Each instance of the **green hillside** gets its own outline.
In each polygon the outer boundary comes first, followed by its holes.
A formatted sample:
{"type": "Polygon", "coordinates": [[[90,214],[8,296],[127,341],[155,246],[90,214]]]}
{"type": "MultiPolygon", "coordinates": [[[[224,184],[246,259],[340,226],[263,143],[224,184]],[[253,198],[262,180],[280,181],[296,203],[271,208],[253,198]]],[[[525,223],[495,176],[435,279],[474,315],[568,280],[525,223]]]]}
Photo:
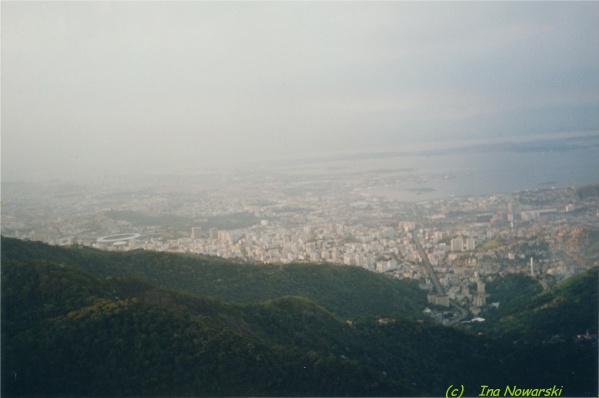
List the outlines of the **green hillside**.
{"type": "Polygon", "coordinates": [[[398,314],[407,317],[419,317],[426,304],[426,293],[419,289],[416,282],[395,280],[360,268],[327,264],[294,264],[282,266],[237,264],[221,258],[201,255],[149,252],[140,250],[129,252],[107,252],[84,247],[56,247],[37,242],[28,242],[2,237],[2,260],[46,260],[75,267],[92,274],[104,277],[136,275],[158,286],[197,295],[209,296],[246,303],[259,302],[284,296],[301,296],[316,302],[339,315],[348,318],[371,315],[398,314]]]}
{"type": "Polygon", "coordinates": [[[503,276],[497,276],[491,281],[486,284],[487,300],[488,304],[494,302],[499,304],[498,308],[489,307],[485,309],[484,316],[488,322],[484,325],[493,324],[499,319],[523,308],[523,306],[530,302],[535,296],[543,291],[542,285],[536,280],[528,275],[522,274],[508,274],[503,276]]]}
{"type": "MultiPolygon", "coordinates": [[[[516,305],[508,305],[506,309],[500,312],[500,316],[497,322],[491,326],[498,332],[506,336],[528,340],[544,340],[569,338],[574,335],[586,333],[597,334],[599,321],[598,312],[599,268],[595,267],[585,272],[575,275],[540,293],[531,297],[527,300],[522,300],[520,295],[514,294],[516,305]]],[[[536,290],[535,286],[529,284],[529,289],[536,290]]],[[[520,293],[525,289],[519,289],[520,293]]]]}
{"type": "MultiPolygon", "coordinates": [[[[2,396],[443,396],[449,385],[465,385],[465,396],[477,396],[482,384],[493,386],[518,385],[541,388],[563,385],[563,396],[595,396],[597,392],[597,340],[577,342],[564,330],[561,340],[547,342],[535,332],[550,333],[554,325],[542,319],[552,319],[562,311],[561,303],[578,302],[595,294],[595,315],[597,311],[596,270],[575,277],[537,296],[528,310],[544,314],[542,318],[529,317],[530,326],[515,311],[513,325],[520,333],[518,342],[514,342],[512,331],[504,335],[456,329],[390,314],[382,324],[377,315],[355,316],[350,322],[326,305],[306,297],[283,295],[265,300],[242,303],[162,287],[137,274],[104,276],[93,275],[63,261],[70,254],[82,262],[86,255],[97,269],[108,269],[114,265],[101,262],[116,254],[76,249],[47,250],[57,258],[47,261],[22,259],[27,252],[39,256],[46,246],[31,242],[8,242],[21,251],[20,260],[10,259],[11,254],[2,248],[2,396]],[[595,277],[594,293],[590,282],[595,277]]],[[[178,267],[176,259],[187,260],[193,256],[172,256],[172,267],[178,267]]],[[[361,284],[364,296],[368,298],[370,286],[361,284]]],[[[207,259],[224,265],[228,262],[218,259],[207,259]]],[[[195,265],[194,272],[201,273],[204,268],[195,265]]]]}
{"type": "Polygon", "coordinates": [[[312,310],[303,326],[321,330],[333,326],[343,328],[345,324],[315,304],[302,299],[289,298],[249,308],[164,290],[130,278],[101,279],[72,268],[45,262],[9,263],[2,266],[2,396],[54,396],[105,395],[109,396],[156,395],[195,396],[352,395],[409,394],[412,390],[393,380],[387,380],[375,369],[353,361],[344,360],[327,352],[319,352],[294,346],[292,339],[276,338],[282,345],[270,340],[269,335],[282,336],[294,326],[289,319],[278,320],[285,331],[263,330],[257,318],[274,319],[284,308],[291,318],[307,315],[299,309],[307,306],[312,310]],[[325,379],[326,372],[337,374],[335,379],[325,379]],[[255,324],[246,323],[245,317],[253,319],[255,324]]]}

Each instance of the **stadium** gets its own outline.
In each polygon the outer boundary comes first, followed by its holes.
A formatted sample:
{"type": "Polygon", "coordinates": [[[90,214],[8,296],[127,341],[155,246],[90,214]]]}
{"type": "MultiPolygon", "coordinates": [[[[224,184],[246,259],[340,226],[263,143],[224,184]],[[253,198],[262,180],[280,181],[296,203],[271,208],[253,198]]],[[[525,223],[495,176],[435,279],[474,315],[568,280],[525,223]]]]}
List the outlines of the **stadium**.
{"type": "Polygon", "coordinates": [[[142,236],[138,233],[125,233],[123,234],[118,234],[101,237],[97,239],[97,243],[101,244],[117,246],[127,244],[132,239],[136,239],[142,236]]]}

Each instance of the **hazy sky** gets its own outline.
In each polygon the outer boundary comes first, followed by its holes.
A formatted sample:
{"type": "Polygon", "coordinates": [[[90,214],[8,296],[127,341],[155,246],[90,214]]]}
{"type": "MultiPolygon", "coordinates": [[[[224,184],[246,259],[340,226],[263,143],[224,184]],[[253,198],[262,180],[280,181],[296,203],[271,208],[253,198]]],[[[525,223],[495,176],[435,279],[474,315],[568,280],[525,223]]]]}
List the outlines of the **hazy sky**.
{"type": "Polygon", "coordinates": [[[413,142],[599,130],[599,2],[418,2],[35,2],[2,2],[2,174],[4,180],[29,179],[51,176],[75,177],[123,171],[202,170],[207,166],[315,152],[370,147],[399,147],[413,142]]]}

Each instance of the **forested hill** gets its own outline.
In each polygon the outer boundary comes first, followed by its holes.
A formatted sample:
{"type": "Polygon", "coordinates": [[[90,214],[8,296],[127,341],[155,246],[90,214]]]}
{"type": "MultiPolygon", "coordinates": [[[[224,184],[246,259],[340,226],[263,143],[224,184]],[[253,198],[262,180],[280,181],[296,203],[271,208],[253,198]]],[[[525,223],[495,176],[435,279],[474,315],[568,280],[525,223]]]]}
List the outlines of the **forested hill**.
{"type": "MultiPolygon", "coordinates": [[[[345,323],[313,303],[291,298],[281,299],[262,306],[244,307],[159,289],[134,278],[101,279],[66,266],[45,262],[31,261],[26,263],[3,263],[2,282],[2,396],[51,396],[55,395],[130,396],[172,395],[177,396],[254,395],[329,395],[411,393],[412,389],[396,381],[386,379],[373,368],[348,360],[342,360],[329,349],[322,353],[296,347],[291,340],[284,346],[271,341],[269,334],[293,340],[294,333],[309,343],[311,334],[322,332],[324,338],[329,337],[326,331],[345,330],[345,323]],[[339,377],[328,379],[327,372],[335,372],[339,377]],[[278,318],[278,312],[285,312],[285,318],[278,318]],[[269,321],[274,318],[279,319],[276,326],[269,321]],[[303,317],[301,327],[294,322],[303,317]]],[[[350,338],[346,333],[337,342],[350,338]]]]}
{"type": "Polygon", "coordinates": [[[515,340],[530,341],[567,339],[587,331],[592,334],[597,334],[599,321],[599,268],[595,267],[587,271],[573,276],[544,291],[536,281],[525,275],[508,275],[489,284],[490,299],[501,302],[497,310],[488,309],[485,315],[489,320],[476,329],[485,330],[515,340]]]}
{"type": "Polygon", "coordinates": [[[2,265],[2,396],[310,396],[439,396],[457,378],[471,396],[476,394],[481,383],[506,384],[564,385],[564,394],[589,396],[596,393],[596,346],[574,343],[513,345],[508,342],[436,325],[397,318],[381,325],[374,317],[358,318],[351,325],[319,305],[303,298],[283,297],[258,304],[242,305],[165,290],[133,277],[100,278],[65,265],[39,261],[9,262],[2,265]]]}
{"type": "Polygon", "coordinates": [[[417,287],[416,281],[400,281],[356,267],[342,266],[327,264],[295,264],[282,266],[238,264],[221,258],[203,255],[150,252],[140,250],[128,252],[109,252],[83,247],[56,247],[37,242],[30,242],[2,237],[2,261],[44,260],[75,267],[86,272],[103,277],[134,275],[144,279],[158,286],[197,295],[214,297],[246,303],[255,303],[287,295],[304,297],[314,301],[341,316],[351,318],[360,316],[397,314],[403,317],[419,318],[426,305],[426,293],[417,287]]]}
{"type": "MultiPolygon", "coordinates": [[[[597,396],[597,340],[576,340],[569,336],[549,342],[529,334],[527,327],[520,332],[527,337],[515,342],[510,338],[447,327],[393,315],[380,322],[378,316],[361,316],[348,319],[319,302],[303,297],[285,295],[259,302],[241,303],[164,288],[136,274],[103,276],[93,275],[65,262],[69,254],[80,261],[87,255],[86,249],[60,249],[47,251],[58,257],[44,260],[24,259],[28,245],[36,256],[48,247],[35,243],[2,241],[23,252],[19,260],[12,259],[2,246],[2,396],[443,396],[450,385],[464,385],[464,396],[478,396],[481,385],[504,387],[508,385],[537,388],[563,387],[561,396],[597,396]]],[[[556,324],[543,322],[561,310],[559,303],[593,298],[592,278],[597,278],[597,268],[566,281],[540,294],[528,311],[540,313],[540,318],[529,317],[540,326],[553,328],[556,324]]],[[[96,268],[109,267],[100,260],[104,252],[91,251],[96,268]]],[[[173,256],[184,260],[190,256],[173,256]]]]}

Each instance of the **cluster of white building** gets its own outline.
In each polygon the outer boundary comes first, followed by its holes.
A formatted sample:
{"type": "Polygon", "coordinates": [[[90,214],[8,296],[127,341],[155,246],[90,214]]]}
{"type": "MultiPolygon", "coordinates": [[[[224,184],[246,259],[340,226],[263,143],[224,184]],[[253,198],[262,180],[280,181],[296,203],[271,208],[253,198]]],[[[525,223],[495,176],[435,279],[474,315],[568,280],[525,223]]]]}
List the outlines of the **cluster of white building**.
{"type": "Polygon", "coordinates": [[[473,238],[469,238],[457,237],[458,238],[451,239],[450,243],[452,252],[474,251],[476,247],[475,241],[473,238]]]}
{"type": "Polygon", "coordinates": [[[398,269],[399,264],[405,260],[418,261],[417,253],[409,235],[403,228],[393,228],[387,227],[381,229],[356,225],[329,224],[317,227],[311,226],[304,226],[293,229],[283,227],[265,220],[260,225],[243,230],[223,231],[203,231],[193,227],[190,240],[179,240],[178,244],[189,251],[229,258],[238,258],[267,263],[316,262],[328,262],[362,267],[373,271],[384,272],[398,269]]]}

